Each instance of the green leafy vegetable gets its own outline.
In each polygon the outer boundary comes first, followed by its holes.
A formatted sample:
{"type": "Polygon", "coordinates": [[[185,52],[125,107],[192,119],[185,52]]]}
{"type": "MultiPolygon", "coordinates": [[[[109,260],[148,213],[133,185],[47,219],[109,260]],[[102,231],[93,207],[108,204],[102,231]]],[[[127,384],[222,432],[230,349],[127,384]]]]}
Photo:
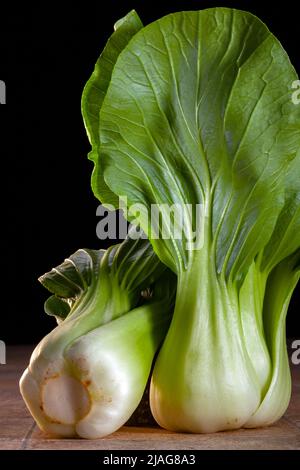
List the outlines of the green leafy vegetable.
{"type": "Polygon", "coordinates": [[[169,15],[143,28],[135,34],[116,59],[105,96],[99,108],[99,144],[92,157],[95,163],[93,186],[95,194],[104,204],[112,201],[112,194],[127,197],[128,208],[141,203],[148,211],[132,212],[149,238],[158,257],[178,275],[176,306],[173,320],[155,365],[151,390],[151,409],[159,424],[171,430],[206,432],[271,423],[285,411],[290,391],[288,365],[286,357],[284,322],[288,302],[299,275],[299,266],[294,259],[299,257],[300,236],[299,223],[300,109],[291,101],[291,87],[297,75],[281,45],[262,22],[250,13],[224,8],[214,8],[197,12],[182,12],[169,15]],[[178,204],[183,209],[184,237],[153,238],[150,216],[151,204],[178,204]],[[203,233],[203,244],[195,250],[187,249],[195,231],[203,233]],[[198,226],[195,211],[197,204],[202,206],[202,217],[198,226]]]}
{"type": "Polygon", "coordinates": [[[29,409],[42,430],[61,436],[79,436],[87,438],[101,437],[114,431],[125,423],[139,404],[148,379],[154,355],[164,336],[169,323],[174,291],[173,277],[158,260],[147,240],[127,238],[122,244],[111,247],[106,251],[80,250],[39,279],[54,295],[46,302],[45,310],[58,318],[59,326],[43,339],[32,354],[30,365],[23,375],[20,384],[22,395],[29,409]],[[147,288],[151,288],[151,297],[142,297],[141,292],[147,288]]]}
{"type": "Polygon", "coordinates": [[[79,250],[39,280],[52,294],[45,304],[45,312],[56,317],[58,325],[37,347],[21,380],[21,391],[27,405],[42,430],[63,436],[100,437],[112,432],[126,422],[139,403],[147,381],[154,356],[162,342],[151,379],[150,402],[152,413],[161,426],[175,431],[206,432],[271,424],[282,416],[289,402],[291,386],[285,335],[285,318],[291,296],[300,276],[300,108],[292,103],[292,85],[297,75],[280,43],[259,19],[247,12],[224,8],[213,8],[208,10],[174,13],[144,27],[134,10],[116,23],[115,30],[100,56],[82,97],[82,114],[92,149],[89,157],[94,163],[92,190],[104,205],[119,205],[119,197],[126,197],[128,219],[139,225],[149,238],[134,240],[130,235],[123,243],[106,250],[79,250]],[[162,222],[152,218],[153,204],[161,210],[162,222]],[[181,232],[168,227],[166,237],[164,223],[168,217],[181,232]],[[175,293],[175,277],[171,270],[178,276],[174,316],[170,319],[175,293]],[[179,221],[170,210],[175,207],[181,210],[179,221]]]}
{"type": "MultiPolygon", "coordinates": [[[[109,39],[95,66],[94,70],[84,89],[82,96],[82,113],[88,137],[92,146],[92,150],[89,155],[90,159],[95,162],[97,161],[100,144],[99,137],[99,115],[102,104],[108,88],[115,63],[121,51],[125,48],[129,41],[143,26],[136,12],[133,10],[117,22],[114,27],[115,31],[109,39]]],[[[101,167],[95,166],[93,178],[97,183],[103,197],[107,203],[117,206],[118,201],[116,197],[108,188],[102,176],[102,172],[101,167]]]]}

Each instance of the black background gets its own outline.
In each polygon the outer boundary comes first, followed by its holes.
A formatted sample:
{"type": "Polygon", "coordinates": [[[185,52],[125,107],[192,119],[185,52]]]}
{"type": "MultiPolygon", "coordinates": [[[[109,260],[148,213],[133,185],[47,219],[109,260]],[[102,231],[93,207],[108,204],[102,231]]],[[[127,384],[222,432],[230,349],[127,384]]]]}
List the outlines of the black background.
{"type": "MultiPolygon", "coordinates": [[[[37,4],[26,2],[4,8],[1,3],[0,58],[0,79],[7,83],[7,104],[0,106],[1,125],[0,131],[1,180],[2,192],[1,229],[5,237],[1,245],[0,338],[8,343],[35,343],[56,324],[43,313],[43,303],[48,295],[36,280],[38,276],[61,262],[65,257],[81,247],[96,248],[106,246],[96,238],[96,210],[98,203],[90,190],[90,178],[92,167],[86,156],[90,149],[86,136],[81,116],[80,105],[82,89],[93,69],[96,60],[112,31],[114,22],[135,7],[145,25],[172,11],[199,9],[215,6],[226,6],[248,10],[260,17],[283,44],[299,74],[300,70],[299,33],[299,22],[293,1],[273,5],[268,1],[156,1],[120,1],[107,0],[95,2],[41,2],[37,4]]],[[[296,297],[300,289],[293,297],[288,318],[288,335],[294,337],[298,335],[296,297]]]]}

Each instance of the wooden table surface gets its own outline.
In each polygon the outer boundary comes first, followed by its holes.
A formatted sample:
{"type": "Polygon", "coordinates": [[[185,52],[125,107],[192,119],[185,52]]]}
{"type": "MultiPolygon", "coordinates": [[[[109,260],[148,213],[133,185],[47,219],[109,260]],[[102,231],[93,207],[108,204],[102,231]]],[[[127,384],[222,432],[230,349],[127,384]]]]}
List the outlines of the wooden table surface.
{"type": "Polygon", "coordinates": [[[183,434],[169,432],[156,427],[131,427],[125,426],[120,430],[112,435],[102,439],[96,440],[64,439],[54,439],[44,434],[38,429],[23,402],[18,389],[18,380],[28,361],[32,348],[27,347],[7,347],[7,365],[0,365],[0,449],[91,449],[104,450],[128,449],[132,450],[139,449],[153,450],[158,449],[177,450],[182,449],[186,450],[203,449],[300,449],[300,365],[294,367],[292,372],[293,380],[293,391],[291,403],[284,417],[277,423],[270,427],[251,430],[242,430],[203,435],[183,434]]]}

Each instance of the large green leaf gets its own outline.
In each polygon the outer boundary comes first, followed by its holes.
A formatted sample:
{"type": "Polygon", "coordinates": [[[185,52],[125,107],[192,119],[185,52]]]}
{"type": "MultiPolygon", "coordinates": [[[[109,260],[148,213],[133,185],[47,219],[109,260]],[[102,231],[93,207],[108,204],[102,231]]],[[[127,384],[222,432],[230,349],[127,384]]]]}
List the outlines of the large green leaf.
{"type": "MultiPolygon", "coordinates": [[[[284,179],[287,165],[295,156],[300,144],[300,109],[291,102],[291,84],[297,77],[287,55],[278,41],[258,18],[246,12],[223,8],[214,8],[197,12],[181,12],[167,16],[147,26],[136,34],[118,57],[100,113],[100,127],[101,153],[96,162],[95,175],[104,172],[104,180],[115,194],[128,196],[128,206],[138,202],[149,208],[154,203],[203,205],[202,227],[205,246],[212,247],[212,260],[218,272],[236,279],[243,275],[254,258],[268,242],[284,202],[284,179]]],[[[161,259],[177,272],[188,267],[194,255],[186,248],[185,239],[158,240],[151,238],[148,215],[135,213],[161,259]]],[[[186,211],[184,215],[187,233],[195,229],[195,217],[186,211]]],[[[96,190],[101,196],[100,179],[96,190]]]]}
{"type": "MultiPolygon", "coordinates": [[[[99,115],[102,104],[110,82],[112,72],[116,61],[120,53],[128,43],[134,34],[142,28],[142,24],[136,12],[133,10],[115,24],[115,30],[109,39],[104,49],[96,63],[94,70],[90,78],[86,84],[82,96],[82,113],[86,129],[92,148],[89,157],[92,161],[97,161],[100,142],[99,139],[99,115]]],[[[117,206],[117,198],[109,189],[106,185],[102,177],[102,173],[97,166],[92,179],[92,185],[97,187],[97,193],[103,193],[106,201],[117,206]]]]}

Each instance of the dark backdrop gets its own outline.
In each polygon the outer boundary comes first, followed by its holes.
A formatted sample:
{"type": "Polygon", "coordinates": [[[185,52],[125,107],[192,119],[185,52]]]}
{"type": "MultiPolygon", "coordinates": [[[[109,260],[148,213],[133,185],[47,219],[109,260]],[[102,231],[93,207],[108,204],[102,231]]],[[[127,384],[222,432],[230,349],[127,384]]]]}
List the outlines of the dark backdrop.
{"type": "MultiPolygon", "coordinates": [[[[98,204],[90,189],[90,176],[93,165],[86,158],[89,148],[82,121],[80,109],[81,92],[93,69],[94,64],[112,30],[114,22],[133,8],[137,10],[142,20],[146,24],[172,11],[207,8],[213,6],[231,6],[251,11],[265,21],[271,30],[281,41],[296,68],[300,73],[299,36],[299,23],[293,1],[271,6],[271,2],[239,1],[119,1],[108,0],[96,2],[39,2],[40,6],[27,2],[4,9],[1,3],[0,59],[0,79],[7,83],[7,104],[0,106],[1,123],[0,136],[2,199],[2,232],[6,237],[1,246],[1,267],[0,338],[8,343],[34,343],[54,326],[54,321],[43,314],[43,303],[48,295],[36,280],[38,276],[62,261],[64,257],[81,247],[97,248],[105,245],[97,239],[95,230],[97,219],[95,211],[98,204]]],[[[296,323],[296,292],[289,311],[288,336],[296,336],[300,333],[296,323]]]]}

